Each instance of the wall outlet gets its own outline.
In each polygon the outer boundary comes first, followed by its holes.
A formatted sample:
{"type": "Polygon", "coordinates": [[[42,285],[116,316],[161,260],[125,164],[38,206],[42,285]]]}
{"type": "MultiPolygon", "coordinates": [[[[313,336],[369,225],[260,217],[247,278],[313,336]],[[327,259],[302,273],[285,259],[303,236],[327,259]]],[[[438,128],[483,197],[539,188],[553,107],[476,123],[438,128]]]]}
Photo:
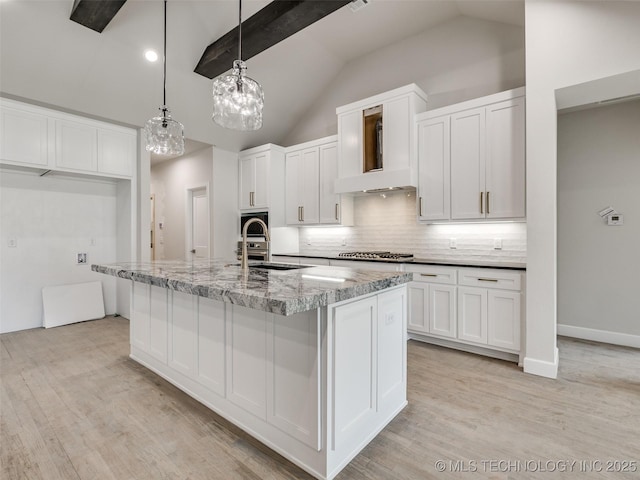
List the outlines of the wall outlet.
{"type": "Polygon", "coordinates": [[[96,239],[92,237],[92,238],[89,239],[89,246],[95,246],[96,244],[96,239]]]}
{"type": "Polygon", "coordinates": [[[450,239],[449,248],[452,249],[457,249],[457,239],[453,238],[450,239]]]}
{"type": "Polygon", "coordinates": [[[86,264],[87,262],[87,254],[85,253],[78,253],[77,256],[77,264],[86,264]]]}
{"type": "Polygon", "coordinates": [[[494,249],[499,250],[503,249],[502,248],[502,239],[500,238],[495,238],[494,241],[494,249]]]}
{"type": "Polygon", "coordinates": [[[8,243],[8,247],[13,248],[17,247],[17,238],[15,237],[9,237],[8,240],[7,245],[8,243]]]}
{"type": "Polygon", "coordinates": [[[347,246],[347,240],[348,239],[344,238],[343,237],[341,245],[343,246],[347,246]]]}

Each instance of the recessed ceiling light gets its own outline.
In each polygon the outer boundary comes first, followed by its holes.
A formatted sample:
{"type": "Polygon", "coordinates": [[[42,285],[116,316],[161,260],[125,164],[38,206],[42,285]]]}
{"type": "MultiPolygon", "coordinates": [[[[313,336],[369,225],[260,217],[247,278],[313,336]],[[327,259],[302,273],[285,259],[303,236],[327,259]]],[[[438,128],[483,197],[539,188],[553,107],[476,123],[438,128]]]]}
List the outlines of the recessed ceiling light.
{"type": "Polygon", "coordinates": [[[147,50],[144,55],[145,55],[145,58],[150,62],[154,62],[158,60],[158,54],[153,50],[147,50]]]}

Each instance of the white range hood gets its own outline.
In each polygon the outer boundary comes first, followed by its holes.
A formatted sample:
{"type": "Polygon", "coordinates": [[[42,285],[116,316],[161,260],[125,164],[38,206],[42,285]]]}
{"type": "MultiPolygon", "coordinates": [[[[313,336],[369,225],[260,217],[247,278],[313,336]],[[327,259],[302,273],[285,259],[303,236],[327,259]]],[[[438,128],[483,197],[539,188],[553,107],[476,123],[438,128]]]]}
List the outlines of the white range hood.
{"type": "Polygon", "coordinates": [[[335,193],[347,194],[403,188],[415,189],[417,185],[417,157],[414,124],[415,115],[426,110],[427,96],[417,85],[411,84],[337,108],[338,122],[338,152],[339,162],[338,177],[334,183],[335,193]]]}

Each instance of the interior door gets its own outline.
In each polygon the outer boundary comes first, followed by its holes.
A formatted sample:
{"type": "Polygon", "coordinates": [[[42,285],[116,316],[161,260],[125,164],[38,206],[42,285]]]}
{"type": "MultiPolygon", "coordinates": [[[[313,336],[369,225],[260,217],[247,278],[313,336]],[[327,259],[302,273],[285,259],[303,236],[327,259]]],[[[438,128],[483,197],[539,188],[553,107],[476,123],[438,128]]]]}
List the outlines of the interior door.
{"type": "Polygon", "coordinates": [[[209,204],[207,191],[205,187],[191,190],[191,250],[192,258],[209,258],[209,204]]]}

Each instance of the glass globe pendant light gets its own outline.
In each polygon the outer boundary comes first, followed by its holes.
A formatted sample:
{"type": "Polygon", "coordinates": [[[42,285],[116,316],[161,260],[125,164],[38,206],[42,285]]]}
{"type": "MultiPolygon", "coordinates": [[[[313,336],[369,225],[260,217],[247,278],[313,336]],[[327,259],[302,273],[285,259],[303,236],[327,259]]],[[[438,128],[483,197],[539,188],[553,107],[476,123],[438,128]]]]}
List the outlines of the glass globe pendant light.
{"type": "Polygon", "coordinates": [[[242,0],[239,0],[239,49],[238,60],[233,61],[233,69],[231,74],[220,76],[213,82],[213,121],[224,128],[235,130],[246,131],[259,130],[262,125],[262,112],[264,104],[264,94],[260,84],[246,75],[246,65],[242,58],[242,15],[241,10],[242,0]]]}
{"type": "Polygon", "coordinates": [[[182,124],[172,118],[169,109],[166,105],[166,52],[167,0],[164,0],[164,48],[163,65],[164,69],[163,80],[163,104],[159,109],[161,114],[147,121],[144,128],[144,134],[146,145],[146,150],[159,155],[180,155],[184,154],[184,128],[182,124]]]}

